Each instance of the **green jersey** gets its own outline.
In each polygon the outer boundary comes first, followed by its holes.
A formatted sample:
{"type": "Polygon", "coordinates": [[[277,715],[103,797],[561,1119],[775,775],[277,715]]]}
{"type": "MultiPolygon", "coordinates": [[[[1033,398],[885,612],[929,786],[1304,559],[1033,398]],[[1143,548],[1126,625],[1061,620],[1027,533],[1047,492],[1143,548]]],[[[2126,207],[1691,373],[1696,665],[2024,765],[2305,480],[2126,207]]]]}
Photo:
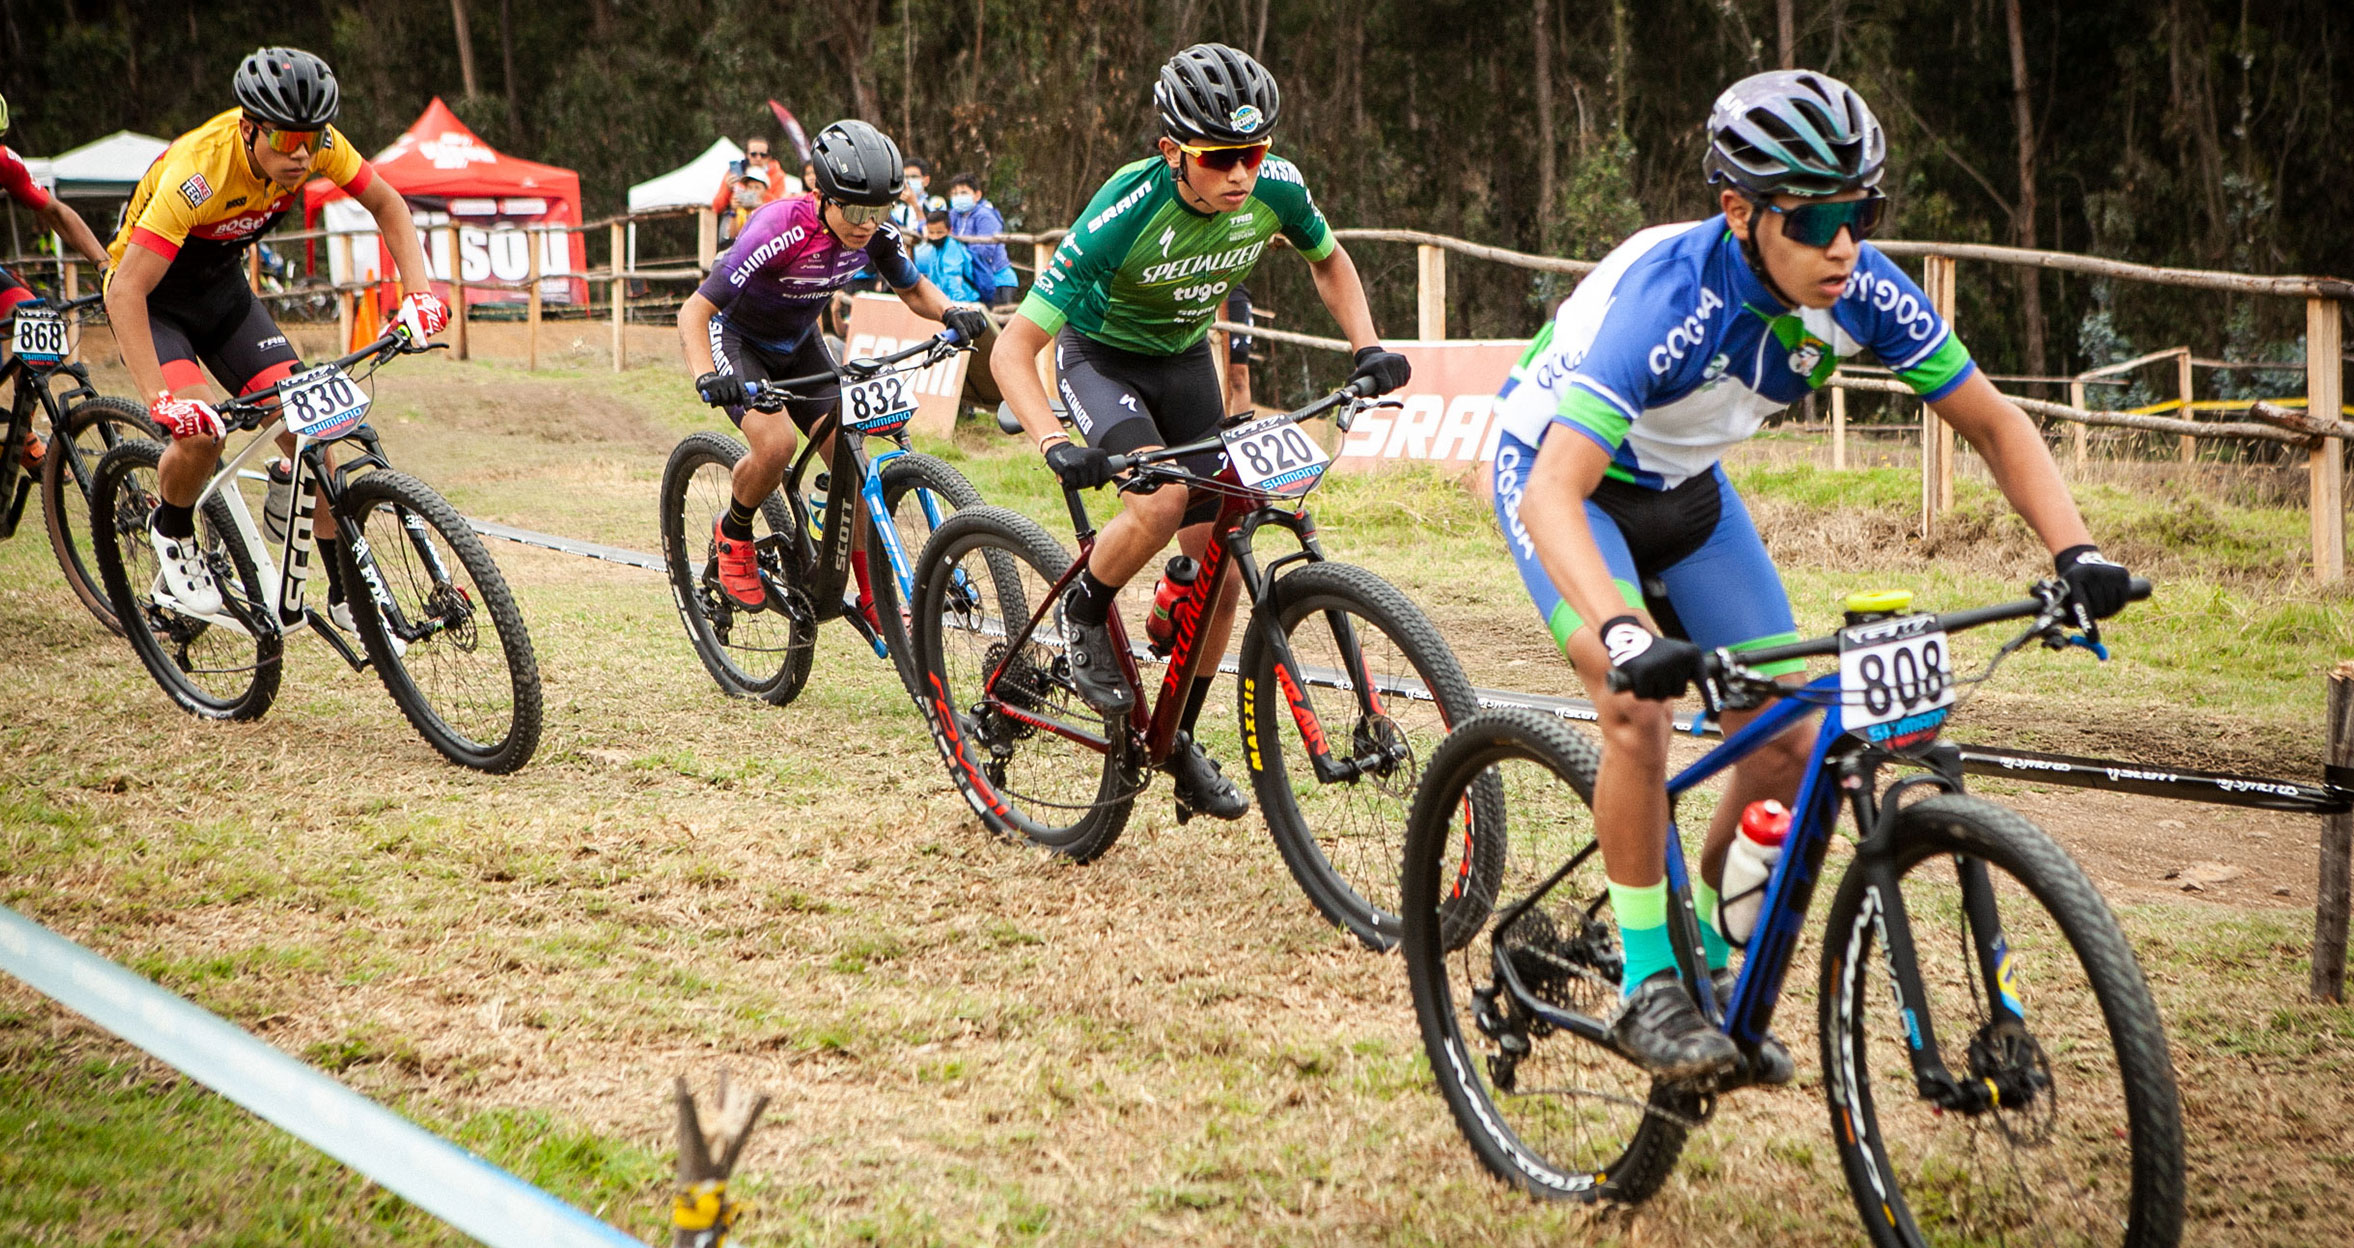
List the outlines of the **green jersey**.
{"type": "Polygon", "coordinates": [[[1173,171],[1157,155],[1123,167],[1099,190],[1037,278],[1020,311],[1051,334],[1067,323],[1089,337],[1121,349],[1148,355],[1175,355],[1202,341],[1228,289],[1251,271],[1270,237],[1279,231],[1312,263],[1331,254],[1337,243],[1295,166],[1271,155],[1264,160],[1252,195],[1234,211],[1206,215],[1181,203],[1173,171]]]}

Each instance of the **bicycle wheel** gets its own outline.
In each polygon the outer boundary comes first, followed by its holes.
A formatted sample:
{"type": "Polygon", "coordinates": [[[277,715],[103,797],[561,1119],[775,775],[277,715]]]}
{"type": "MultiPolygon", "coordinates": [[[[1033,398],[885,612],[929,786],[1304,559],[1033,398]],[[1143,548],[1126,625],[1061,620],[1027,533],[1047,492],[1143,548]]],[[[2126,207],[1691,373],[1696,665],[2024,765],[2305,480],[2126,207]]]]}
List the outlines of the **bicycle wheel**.
{"type": "Polygon", "coordinates": [[[1059,602],[1009,662],[1008,639],[1023,628],[1073,560],[1035,521],[1007,509],[983,506],[961,511],[942,522],[919,559],[912,628],[922,705],[952,777],[985,825],[1001,834],[1018,835],[1083,863],[1105,852],[1123,830],[1141,777],[1125,720],[1108,720],[1084,705],[1073,687],[1059,602]],[[987,697],[988,680],[1002,662],[1007,669],[987,697]]]}
{"type": "Polygon", "coordinates": [[[1620,999],[1621,952],[1590,806],[1600,752],[1580,731],[1542,713],[1515,709],[1478,715],[1460,726],[1429,756],[1407,820],[1401,891],[1401,950],[1428,1060],[1455,1121],[1482,1163],[1499,1178],[1538,1197],[1635,1203],[1651,1196],[1669,1175],[1689,1131],[1707,1115],[1709,1103],[1689,1088],[1655,1081],[1596,1037],[1620,999]],[[1449,933],[1448,908],[1467,881],[1466,845],[1477,789],[1494,784],[1501,807],[1491,838],[1502,847],[1493,910],[1467,938],[1449,933]],[[1531,1008],[1531,1001],[1584,1020],[1587,1034],[1553,1025],[1531,1008]]]}
{"type": "Polygon", "coordinates": [[[117,635],[123,632],[98,572],[90,533],[91,489],[97,464],[106,452],[125,441],[161,436],[143,410],[127,400],[103,396],[86,400],[65,411],[61,426],[53,430],[42,465],[42,495],[45,525],[53,550],[70,589],[99,622],[117,635]]]}
{"type": "Polygon", "coordinates": [[[2178,1242],[2183,1214],[2182,1136],[2174,1075],[2159,1018],[2130,947],[2097,891],[2063,850],[2025,818],[1980,799],[1945,794],[1904,808],[1893,829],[1895,891],[1910,924],[1931,1028],[1950,1071],[1963,1081],[1993,1081],[1997,1106],[1976,1112],[1939,1108],[1916,1092],[1907,1018],[1889,1004],[1885,899],[1859,864],[1847,871],[1830,911],[1819,994],[1822,1058],[1835,1143],[1866,1232],[1878,1246],[2008,1242],[2161,1246],[2178,1242]],[[1990,991],[1959,882],[1965,856],[1986,868],[2006,953],[1990,991]],[[1991,991],[2022,1004],[2024,1026],[1990,1008],[1991,991]]]}
{"type": "Polygon", "coordinates": [[[381,469],[353,479],[337,514],[339,574],[372,665],[395,702],[426,741],[453,763],[493,774],[512,773],[531,760],[542,730],[541,689],[535,654],[522,617],[506,583],[472,527],[431,488],[406,474],[381,469]]]}
{"type": "MultiPolygon", "coordinates": [[[[813,607],[797,589],[786,590],[790,611],[743,608],[719,586],[714,525],[732,500],[732,469],[748,450],[736,440],[714,432],[699,432],[684,439],[671,453],[663,474],[660,497],[660,527],[674,601],[697,656],[723,691],[732,696],[759,698],[779,707],[791,703],[807,682],[817,627],[813,607]]],[[[776,582],[790,587],[796,579],[792,558],[777,539],[790,540],[794,530],[792,512],[774,492],[761,505],[761,567],[776,582]]]]}
{"type": "MultiPolygon", "coordinates": [[[[891,515],[901,556],[899,564],[907,569],[912,582],[914,561],[933,533],[936,515],[943,520],[957,510],[982,505],[980,494],[958,470],[934,457],[917,453],[896,457],[883,466],[880,482],[886,508],[891,515]]],[[[911,698],[917,696],[917,679],[906,606],[910,594],[902,594],[897,571],[888,558],[877,557],[872,532],[867,543],[876,614],[886,644],[911,698]]]]}
{"type": "Polygon", "coordinates": [[[91,485],[91,538],[96,565],[118,620],[139,623],[125,632],[143,664],[174,703],[192,714],[209,719],[246,720],[261,717],[271,705],[281,679],[282,637],[271,618],[269,594],[248,551],[238,541],[228,502],[216,494],[197,515],[198,538],[224,601],[219,617],[199,618],[157,603],[153,588],[160,569],[147,535],[149,516],[161,497],[156,473],[164,447],[144,439],[122,443],[99,460],[91,485]]]}
{"type": "MultiPolygon", "coordinates": [[[[1423,614],[1400,592],[1364,568],[1313,562],[1276,580],[1270,610],[1255,612],[1243,642],[1239,710],[1246,763],[1271,833],[1298,885],[1321,912],[1374,951],[1387,950],[1398,941],[1397,882],[1406,813],[1424,760],[1453,725],[1477,713],[1476,695],[1449,648],[1423,614]],[[1349,778],[1323,782],[1311,767],[1306,723],[1314,723],[1334,761],[1348,767],[1349,778]],[[1278,674],[1274,630],[1280,629],[1300,670],[1278,674]]],[[[1490,831],[1502,818],[1494,783],[1481,779],[1468,790],[1471,875],[1449,904],[1453,930],[1464,936],[1483,920],[1504,849],[1490,831]]]]}

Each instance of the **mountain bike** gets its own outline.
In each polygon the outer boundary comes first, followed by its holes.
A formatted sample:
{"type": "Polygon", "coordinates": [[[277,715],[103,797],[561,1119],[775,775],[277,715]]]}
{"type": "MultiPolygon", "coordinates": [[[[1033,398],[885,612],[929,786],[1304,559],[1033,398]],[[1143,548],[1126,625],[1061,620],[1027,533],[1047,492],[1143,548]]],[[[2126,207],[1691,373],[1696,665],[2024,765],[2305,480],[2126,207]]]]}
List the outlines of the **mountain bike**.
{"type": "MultiPolygon", "coordinates": [[[[1117,720],[1088,709],[1072,683],[1062,603],[1094,546],[1096,533],[1077,490],[1063,490],[1080,549],[1076,560],[1033,519],[995,506],[962,511],[941,524],[919,559],[913,624],[919,695],[952,776],[985,825],[1084,862],[1104,853],[1122,832],[1148,769],[1162,765],[1194,727],[1219,658],[1197,644],[1229,579],[1239,577],[1250,608],[1238,668],[1242,753],[1271,833],[1297,883],[1325,916],[1377,951],[1397,940],[1395,882],[1404,813],[1425,757],[1452,724],[1476,713],[1476,694],[1429,619],[1398,590],[1363,568],[1328,561],[1304,501],[1330,463],[1298,422],[1330,412],[1343,424],[1370,402],[1346,388],[1287,415],[1226,420],[1215,437],[1112,459],[1123,492],[1184,487],[1216,494],[1219,508],[1200,572],[1171,611],[1174,629],[1157,695],[1148,699],[1119,611],[1108,622],[1134,697],[1132,711],[1117,720]],[[1300,548],[1260,564],[1255,539],[1270,527],[1290,533],[1300,548]],[[1219,450],[1226,458],[1214,476],[1197,475],[1173,461],[1219,450]]],[[[1485,873],[1502,848],[1481,835],[1498,797],[1477,783],[1468,792],[1472,871],[1485,873]]]]}
{"type": "Polygon", "coordinates": [[[92,526],[98,563],[110,598],[142,662],[175,704],[200,718],[246,720],[263,716],[277,695],[285,639],[309,628],[355,670],[372,666],[403,713],[429,744],[455,764],[501,775],[528,763],[542,730],[541,685],[531,640],[507,584],[471,526],[429,485],[393,469],[366,417],[371,398],[361,384],[393,356],[430,350],[392,332],[363,349],[217,407],[229,432],[260,431],[223,463],[197,499],[198,534],[224,603],[218,614],[194,615],[160,593],[146,526],[161,494],[156,480],[163,446],[144,440],[124,443],[100,460],[92,489],[92,526]],[[257,527],[236,482],[248,463],[274,448],[280,430],[292,430],[296,446],[287,533],[274,546],[257,527]],[[324,494],[340,538],[329,574],[346,591],[351,624],[366,652],[356,652],[327,617],[304,601],[314,542],[315,491],[324,494]],[[328,447],[355,443],[361,453],[331,466],[328,447]]]}
{"type": "Polygon", "coordinates": [[[2097,633],[2068,634],[2064,586],[2046,580],[2022,600],[1937,615],[1910,612],[1908,594],[1856,595],[1837,634],[1787,645],[1706,655],[1700,691],[1709,712],[1772,706],[1667,783],[1679,797],[1818,709],[1822,715],[1788,831],[1730,994],[1720,1000],[1703,960],[1687,865],[1671,820],[1666,863],[1670,934],[1679,970],[1706,1016],[1733,1037],[1748,1062],[1716,1082],[1655,1081],[1610,1045],[1608,1018],[1620,999],[1621,954],[1589,808],[1600,755],[1589,738],[1557,719],[1521,709],[1484,715],[1461,726],[1432,757],[1410,816],[1403,876],[1405,958],[1424,1044],[1444,1099],[1482,1162],[1502,1179],[1541,1197],[1638,1202],[1654,1194],[1721,1095],[1750,1080],[1844,805],[1858,836],[1828,912],[1819,979],[1820,1053],[1834,1145],[1869,1240],[1883,1246],[2013,1241],[2174,1245],[2184,1216],[2182,1133],[2175,1079],[2159,1017],[2130,946],[2091,881],[2058,844],[2019,814],[1965,792],[1958,748],[1938,738],[1960,685],[1980,682],[2028,642],[2101,649],[2097,633]],[[1468,934],[1442,921],[1462,886],[1458,847],[1463,795],[1480,783],[1502,783],[1509,834],[1490,923],[1468,934]],[[2017,618],[2029,622],[1974,675],[1956,679],[1949,634],[2017,618]],[[1755,670],[1781,660],[1837,654],[1839,670],[1792,689],[1755,670]],[[1898,764],[1920,772],[1884,785],[1882,770],[1898,764]]]}
{"type": "Polygon", "coordinates": [[[127,439],[159,436],[154,425],[137,403],[97,394],[82,363],[68,363],[68,326],[64,315],[99,304],[104,295],[95,294],[53,307],[34,301],[17,304],[8,330],[12,356],[0,370],[0,384],[15,383],[0,442],[0,541],[14,535],[37,482],[48,536],[70,590],[109,631],[122,631],[96,572],[86,526],[91,478],[100,456],[127,439]],[[36,433],[36,416],[45,417],[49,434],[45,441],[36,433]],[[59,394],[51,386],[62,375],[75,385],[59,394]],[[27,459],[27,446],[41,447],[38,459],[27,459]]]}
{"type": "Polygon", "coordinates": [[[698,656],[723,691],[784,707],[796,698],[808,679],[817,627],[826,620],[843,618],[877,654],[893,661],[904,687],[913,689],[905,606],[912,596],[911,549],[918,549],[948,511],[980,505],[979,493],[959,471],[937,458],[909,451],[906,430],[916,408],[915,375],[964,349],[950,330],[894,354],[847,362],[834,370],[791,380],[747,382],[755,408],[775,412],[808,387],[840,378],[844,384],[837,412],[818,424],[792,463],[780,493],[772,493],[761,505],[754,541],[767,600],[747,609],[720,586],[713,525],[732,499],[732,470],[748,449],[736,439],[712,431],[692,434],[675,447],[665,467],[660,492],[660,529],[675,605],[698,656]],[[889,575],[873,576],[874,616],[869,620],[849,594],[852,558],[870,559],[879,544],[889,575]],[[867,439],[883,439],[883,452],[868,456],[867,439]],[[856,525],[829,523],[844,514],[860,517],[856,525]],[[804,486],[821,492],[822,502],[809,502],[804,486]],[[818,459],[830,436],[830,461],[818,459]]]}

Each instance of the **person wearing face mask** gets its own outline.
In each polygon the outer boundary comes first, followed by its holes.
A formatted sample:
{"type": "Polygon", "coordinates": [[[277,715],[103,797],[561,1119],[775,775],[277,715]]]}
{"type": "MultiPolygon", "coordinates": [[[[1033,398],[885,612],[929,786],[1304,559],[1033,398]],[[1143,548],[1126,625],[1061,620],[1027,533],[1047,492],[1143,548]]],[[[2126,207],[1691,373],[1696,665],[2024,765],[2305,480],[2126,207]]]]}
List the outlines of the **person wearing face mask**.
{"type": "MultiPolygon", "coordinates": [[[[2004,495],[2048,547],[2080,627],[2124,607],[2130,576],[2097,551],[2034,423],[1990,384],[1919,286],[1867,241],[1885,218],[1885,132],[1854,89],[1814,70],[1780,70],[1740,79],[1718,97],[1709,120],[1705,170],[1722,212],[1706,221],[1658,226],[1635,233],[1585,277],[1501,386],[1493,496],[1504,539],[1537,609],[1594,700],[1603,746],[1591,803],[1625,962],[1612,1038],[1622,1053],[1661,1078],[1694,1078],[1753,1062],[1763,1083],[1787,1082],[1794,1070],[1787,1050],[1770,1035],[1753,1055],[1708,1023],[1674,967],[1664,881],[1670,710],[1712,649],[1748,650],[1797,640],[1791,608],[1773,562],[1719,461],[1767,418],[1825,383],[1842,356],[1869,352],[1975,447],[2004,495]]],[[[1715,903],[1740,814],[1754,801],[1794,802],[1816,727],[1804,720],[1741,762],[1717,805],[1692,888],[1715,994],[1721,999],[1734,983],[1715,903]]],[[[1728,738],[1769,708],[1722,713],[1728,738]]],[[[1760,670],[1802,681],[1797,660],[1760,670]]]]}
{"type": "MultiPolygon", "coordinates": [[[[1005,223],[997,208],[984,197],[978,175],[959,172],[951,178],[947,212],[950,233],[962,239],[994,237],[1004,233],[1005,223]]],[[[968,243],[975,261],[986,277],[980,289],[993,305],[1001,307],[1012,305],[1018,296],[1018,279],[1008,260],[1006,249],[1002,243],[968,243]]]]}
{"type": "Polygon", "coordinates": [[[740,206],[736,201],[739,183],[746,174],[756,171],[761,175],[759,196],[752,207],[758,207],[789,194],[802,193],[803,181],[793,178],[772,156],[769,141],[763,136],[752,136],[745,141],[745,158],[740,162],[733,162],[723,176],[711,202],[712,212],[723,220],[734,209],[740,206]]]}
{"type": "Polygon", "coordinates": [[[947,207],[944,200],[930,193],[931,169],[928,161],[910,156],[903,166],[903,189],[893,208],[891,220],[903,237],[911,239],[921,235],[925,218],[929,213],[947,207]]]}

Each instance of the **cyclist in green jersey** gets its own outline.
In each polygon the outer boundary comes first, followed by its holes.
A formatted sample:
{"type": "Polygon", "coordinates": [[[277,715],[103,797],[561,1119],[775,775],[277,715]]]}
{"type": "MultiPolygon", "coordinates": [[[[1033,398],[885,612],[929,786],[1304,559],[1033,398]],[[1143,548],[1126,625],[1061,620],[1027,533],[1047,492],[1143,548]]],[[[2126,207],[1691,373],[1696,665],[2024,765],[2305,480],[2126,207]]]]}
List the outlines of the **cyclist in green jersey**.
{"type": "MultiPolygon", "coordinates": [[[[1156,155],[1122,167],[1097,193],[1057,249],[991,354],[992,372],[1013,411],[1063,483],[1076,489],[1107,483],[1110,457],[1198,440],[1212,433],[1225,412],[1206,336],[1216,310],[1278,232],[1309,262],[1316,288],[1355,351],[1354,379],[1371,377],[1385,393],[1409,379],[1407,360],[1380,347],[1358,274],[1291,163],[1268,155],[1281,97],[1273,77],[1251,57],[1223,44],[1199,44],[1181,51],[1164,65],[1154,95],[1163,132],[1156,155]],[[1087,445],[1063,433],[1037,371],[1037,356],[1053,341],[1059,395],[1087,445]]],[[[1203,556],[1218,503],[1214,495],[1167,491],[1129,496],[1124,510],[1104,526],[1066,607],[1076,691],[1105,715],[1126,714],[1132,702],[1105,624],[1118,591],[1175,537],[1187,556],[1203,556]]],[[[1247,813],[1249,801],[1190,740],[1174,753],[1169,764],[1181,806],[1229,820],[1247,813]]],[[[1238,585],[1229,583],[1202,640],[1220,653],[1229,634],[1238,585]]],[[[1218,472],[1223,456],[1211,453],[1185,465],[1204,476],[1218,472]]]]}

